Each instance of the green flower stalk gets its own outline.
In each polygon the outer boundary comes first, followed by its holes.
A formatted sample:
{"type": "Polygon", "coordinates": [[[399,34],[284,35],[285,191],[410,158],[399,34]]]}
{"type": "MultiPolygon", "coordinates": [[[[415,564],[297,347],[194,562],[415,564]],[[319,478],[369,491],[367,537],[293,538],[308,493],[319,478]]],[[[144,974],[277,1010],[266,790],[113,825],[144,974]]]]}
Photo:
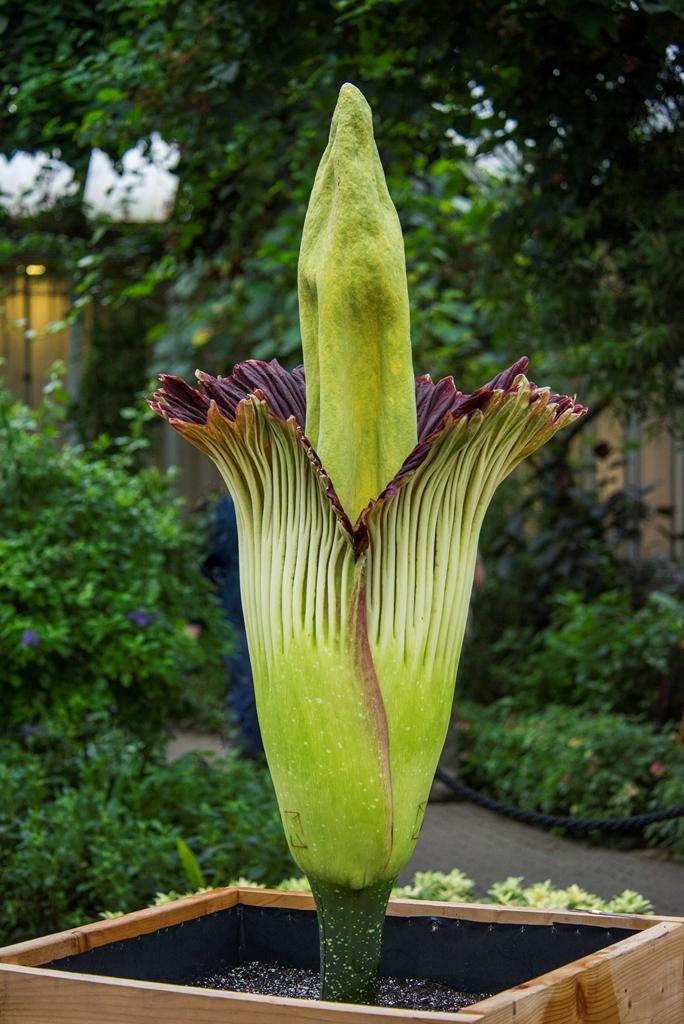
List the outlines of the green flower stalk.
{"type": "Polygon", "coordinates": [[[246,361],[224,379],[198,371],[199,389],[166,375],[152,405],[180,433],[215,461],[234,499],[239,529],[242,598],[264,746],[292,856],[310,881],[320,916],[322,997],[357,1002],[374,1001],[384,912],[392,883],[413,852],[448,724],[483,515],[497,486],[525,458],[585,411],[572,400],[529,382],[525,357],[472,394],[461,394],[450,377],[435,384],[426,375],[412,382],[403,242],[374,143],[370,109],[354,86],[344,85],[307,212],[300,261],[300,308],[305,364],[288,374],[277,362],[246,361]]]}

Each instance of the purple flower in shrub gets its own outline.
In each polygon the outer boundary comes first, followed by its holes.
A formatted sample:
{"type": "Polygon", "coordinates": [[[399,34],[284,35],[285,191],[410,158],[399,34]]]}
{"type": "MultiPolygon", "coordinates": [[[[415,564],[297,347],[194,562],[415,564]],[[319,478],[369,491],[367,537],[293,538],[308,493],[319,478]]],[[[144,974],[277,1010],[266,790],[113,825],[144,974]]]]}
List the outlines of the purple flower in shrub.
{"type": "Polygon", "coordinates": [[[33,741],[50,737],[50,732],[43,724],[25,724],[19,727],[18,732],[22,740],[27,747],[31,748],[33,741]]]}
{"type": "Polygon", "coordinates": [[[36,630],[32,629],[27,629],[22,633],[21,644],[24,647],[38,647],[40,643],[40,636],[36,630]]]}
{"type": "Polygon", "coordinates": [[[128,613],[128,619],[141,628],[145,628],[155,622],[159,617],[159,612],[157,611],[148,612],[143,606],[137,609],[128,613]]]}

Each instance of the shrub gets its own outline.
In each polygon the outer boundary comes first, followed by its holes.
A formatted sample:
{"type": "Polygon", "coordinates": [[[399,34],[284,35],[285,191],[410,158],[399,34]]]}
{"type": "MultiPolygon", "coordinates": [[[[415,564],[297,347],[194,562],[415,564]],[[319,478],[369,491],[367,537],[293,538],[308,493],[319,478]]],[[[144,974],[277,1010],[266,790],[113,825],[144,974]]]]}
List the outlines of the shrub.
{"type": "Polygon", "coordinates": [[[680,644],[684,636],[684,602],[671,594],[652,592],[641,609],[633,610],[627,592],[610,590],[588,601],[578,592],[557,593],[553,599],[551,621],[547,628],[534,636],[523,630],[506,630],[493,651],[496,660],[491,673],[515,700],[517,707],[539,711],[550,701],[594,711],[617,711],[665,717],[673,698],[675,667],[682,659],[680,644]]]}
{"type": "Polygon", "coordinates": [[[502,905],[564,910],[593,910],[612,913],[641,914],[651,913],[654,909],[651,901],[632,890],[625,890],[609,900],[605,900],[587,891],[575,884],[562,888],[554,888],[549,880],[524,886],[522,877],[511,876],[502,882],[493,884],[488,891],[489,902],[502,905]]]}
{"type": "Polygon", "coordinates": [[[549,880],[523,886],[523,878],[511,876],[501,882],[495,883],[488,889],[484,898],[475,895],[475,883],[469,879],[457,868],[448,873],[436,872],[416,872],[411,885],[393,889],[393,897],[458,902],[486,902],[500,905],[555,909],[584,910],[597,910],[606,912],[643,914],[653,912],[652,902],[629,889],[607,901],[574,884],[561,888],[555,888],[549,880]]]}
{"type": "MultiPolygon", "coordinates": [[[[656,771],[658,781],[652,796],[651,804],[653,809],[667,808],[684,805],[684,755],[672,763],[657,762],[652,768],[656,771]]],[[[684,816],[654,824],[647,828],[646,833],[649,843],[662,846],[669,850],[675,859],[684,863],[684,816]]]]}
{"type": "Polygon", "coordinates": [[[57,443],[60,409],[58,380],[54,380],[43,408],[34,413],[0,389],[0,485],[2,520],[0,535],[0,649],[3,713],[0,731],[8,733],[55,715],[77,720],[95,708],[106,708],[131,730],[150,736],[173,717],[184,717],[219,705],[225,674],[222,658],[225,640],[221,615],[209,582],[203,578],[197,531],[182,520],[170,477],[151,467],[136,473],[136,454],[142,444],[139,428],[125,444],[103,440],[84,446],[57,443]],[[184,631],[189,619],[202,620],[206,627],[200,644],[184,631]]]}
{"type": "Polygon", "coordinates": [[[460,902],[473,902],[475,898],[475,883],[457,868],[448,873],[438,872],[415,872],[412,883],[408,885],[394,888],[391,895],[396,898],[402,898],[460,902]]]}
{"type": "Polygon", "coordinates": [[[529,713],[517,710],[512,700],[506,698],[487,708],[465,703],[459,708],[459,756],[463,773],[470,783],[499,799],[525,809],[583,817],[621,817],[648,811],[656,804],[666,807],[681,802],[682,797],[665,791],[665,781],[679,776],[684,768],[684,748],[674,746],[672,733],[659,731],[623,715],[611,714],[578,714],[576,709],[551,704],[543,712],[529,713]]]}
{"type": "Polygon", "coordinates": [[[176,844],[180,836],[195,853],[209,886],[241,874],[273,883],[292,869],[267,769],[231,755],[211,762],[190,753],[172,764],[165,764],[162,749],[152,750],[120,730],[105,727],[98,736],[97,721],[90,723],[90,738],[54,732],[48,726],[34,731],[21,743],[0,739],[0,902],[2,908],[0,944],[76,925],[95,917],[104,908],[123,912],[147,905],[158,890],[184,887],[184,875],[176,844]]]}
{"type": "MultiPolygon", "coordinates": [[[[610,598],[602,605],[602,594],[613,593],[628,606],[628,620],[644,606],[653,590],[680,597],[678,614],[681,620],[684,585],[681,568],[665,558],[625,559],[618,554],[628,543],[638,540],[643,522],[662,516],[662,511],[650,506],[647,498],[650,487],[609,492],[605,498],[598,486],[586,487],[582,481],[596,472],[599,485],[605,471],[612,472],[617,454],[602,442],[586,462],[576,463],[566,440],[556,439],[499,489],[485,520],[480,546],[486,569],[486,584],[474,594],[472,620],[465,640],[459,676],[460,691],[467,697],[485,704],[513,692],[511,674],[519,678],[527,673],[529,656],[541,646],[540,637],[549,627],[552,614],[563,617],[556,596],[571,588],[589,610],[580,630],[584,641],[573,665],[562,659],[565,677],[579,667],[591,676],[597,662],[593,647],[602,645],[601,622],[592,630],[592,616],[605,619],[610,630],[616,626],[610,598]]],[[[615,632],[614,667],[608,665],[600,681],[607,681],[607,701],[621,695],[626,680],[628,701],[635,695],[642,711],[650,703],[663,675],[662,665],[653,666],[648,659],[657,649],[657,639],[650,643],[647,634],[639,637],[626,621],[624,630],[615,632]],[[646,670],[645,689],[639,692],[627,674],[635,667],[646,670]],[[621,662],[619,646],[627,639],[627,649],[621,662]]],[[[658,710],[662,720],[676,708],[676,694],[667,699],[658,710]]],[[[646,627],[653,625],[660,635],[657,607],[644,615],[646,627]]],[[[544,664],[540,656],[541,708],[548,699],[543,684],[544,664]]],[[[666,636],[663,651],[672,653],[672,635],[666,636]]],[[[633,707],[612,702],[610,708],[631,711],[633,707]]],[[[666,681],[674,682],[677,666],[666,681]]],[[[592,418],[582,421],[585,428],[592,418]]]]}

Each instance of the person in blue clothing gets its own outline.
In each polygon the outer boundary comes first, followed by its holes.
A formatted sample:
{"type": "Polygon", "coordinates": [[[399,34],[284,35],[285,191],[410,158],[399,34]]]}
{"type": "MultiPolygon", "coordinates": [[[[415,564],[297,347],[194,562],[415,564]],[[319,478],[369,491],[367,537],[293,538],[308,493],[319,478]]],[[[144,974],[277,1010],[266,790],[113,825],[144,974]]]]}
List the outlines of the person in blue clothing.
{"type": "Polygon", "coordinates": [[[226,660],[229,674],[229,687],[228,702],[235,718],[243,751],[247,756],[256,757],[263,756],[263,745],[257,715],[253,680],[249,655],[240,593],[238,535],[235,510],[232,498],[227,495],[216,502],[210,534],[209,552],[204,568],[217,587],[219,599],[224,613],[234,632],[234,648],[226,660]]]}

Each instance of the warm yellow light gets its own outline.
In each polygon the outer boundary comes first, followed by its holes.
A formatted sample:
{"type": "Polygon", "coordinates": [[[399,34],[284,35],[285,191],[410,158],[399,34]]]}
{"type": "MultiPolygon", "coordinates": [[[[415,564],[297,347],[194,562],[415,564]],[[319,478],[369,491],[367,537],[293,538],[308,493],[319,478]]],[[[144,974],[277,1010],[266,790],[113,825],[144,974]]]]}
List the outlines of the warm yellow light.
{"type": "Polygon", "coordinates": [[[25,269],[25,273],[30,276],[39,276],[43,275],[46,271],[46,266],[41,264],[28,264],[25,269]]]}

